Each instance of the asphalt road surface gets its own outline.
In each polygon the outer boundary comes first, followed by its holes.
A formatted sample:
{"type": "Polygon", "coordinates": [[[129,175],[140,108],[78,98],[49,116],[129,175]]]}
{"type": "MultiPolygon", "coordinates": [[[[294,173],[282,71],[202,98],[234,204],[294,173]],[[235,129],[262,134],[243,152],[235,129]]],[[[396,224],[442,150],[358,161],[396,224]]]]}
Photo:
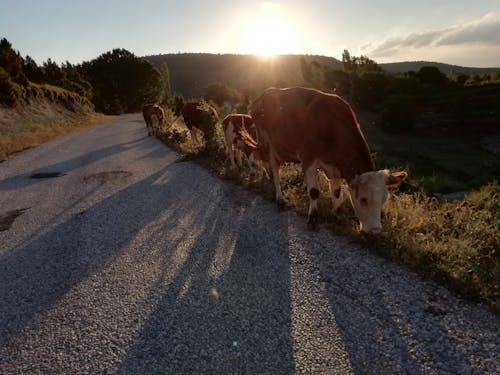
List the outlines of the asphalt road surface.
{"type": "Polygon", "coordinates": [[[448,291],[324,229],[308,233],[304,219],[291,212],[279,212],[273,204],[240,187],[220,181],[203,168],[191,162],[177,162],[179,155],[148,134],[140,115],[126,115],[110,123],[62,137],[15,156],[0,165],[0,374],[410,374],[500,374],[500,317],[484,305],[461,300],[448,291]]]}

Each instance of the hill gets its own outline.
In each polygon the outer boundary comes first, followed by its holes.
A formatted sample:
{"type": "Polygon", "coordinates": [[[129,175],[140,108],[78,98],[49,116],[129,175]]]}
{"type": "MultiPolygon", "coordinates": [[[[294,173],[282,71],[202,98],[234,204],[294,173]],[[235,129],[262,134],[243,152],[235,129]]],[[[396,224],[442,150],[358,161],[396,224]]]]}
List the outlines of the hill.
{"type": "MultiPolygon", "coordinates": [[[[179,54],[168,54],[145,56],[146,59],[157,66],[165,62],[169,69],[172,93],[179,93],[187,97],[197,97],[202,96],[204,88],[209,84],[216,82],[220,82],[239,90],[245,90],[251,87],[257,89],[271,86],[284,85],[303,85],[303,79],[301,62],[304,61],[310,64],[314,62],[321,66],[337,70],[343,70],[343,65],[341,61],[332,57],[317,55],[282,55],[267,59],[253,55],[190,53],[183,53],[179,54]]],[[[427,61],[414,61],[379,64],[388,74],[395,74],[410,71],[417,71],[424,66],[436,66],[445,74],[461,72],[471,74],[482,74],[496,71],[500,68],[483,68],[467,67],[427,61]]]]}
{"type": "Polygon", "coordinates": [[[396,74],[411,71],[417,71],[421,68],[425,66],[433,66],[437,67],[440,71],[446,74],[458,73],[477,74],[481,74],[490,73],[496,71],[500,69],[499,67],[482,68],[472,67],[466,67],[437,62],[425,61],[409,61],[405,62],[388,63],[379,64],[385,71],[391,74],[396,74]]]}
{"type": "Polygon", "coordinates": [[[303,80],[301,66],[301,60],[309,64],[314,61],[323,66],[327,66],[336,69],[342,69],[342,62],[331,57],[312,55],[282,55],[267,59],[252,55],[220,54],[194,53],[184,53],[180,54],[167,54],[144,57],[158,67],[164,61],[167,65],[169,70],[172,93],[179,93],[187,97],[201,97],[204,89],[209,83],[220,82],[239,90],[246,90],[250,88],[261,88],[280,85],[303,85],[303,80]]]}

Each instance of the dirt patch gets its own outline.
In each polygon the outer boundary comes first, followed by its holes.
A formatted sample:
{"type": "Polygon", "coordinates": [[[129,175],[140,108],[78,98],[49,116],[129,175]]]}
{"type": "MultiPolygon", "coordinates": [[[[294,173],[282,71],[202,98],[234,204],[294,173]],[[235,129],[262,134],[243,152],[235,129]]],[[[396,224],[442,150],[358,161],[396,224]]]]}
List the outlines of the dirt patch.
{"type": "Polygon", "coordinates": [[[119,182],[123,181],[132,175],[132,172],[119,170],[117,171],[107,171],[101,172],[94,174],[89,175],[84,177],[83,180],[86,183],[96,183],[102,185],[106,183],[115,182],[119,182]]]}
{"type": "Polygon", "coordinates": [[[10,229],[16,218],[23,214],[25,211],[29,209],[30,208],[22,208],[24,209],[20,209],[9,211],[2,215],[0,215],[0,231],[6,231],[10,229]]]}

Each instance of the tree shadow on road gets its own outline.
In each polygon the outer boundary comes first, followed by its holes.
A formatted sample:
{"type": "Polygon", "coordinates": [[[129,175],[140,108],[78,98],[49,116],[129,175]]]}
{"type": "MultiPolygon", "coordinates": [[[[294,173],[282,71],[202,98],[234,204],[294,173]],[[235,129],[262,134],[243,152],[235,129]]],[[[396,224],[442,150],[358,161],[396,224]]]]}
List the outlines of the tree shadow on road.
{"type": "Polygon", "coordinates": [[[125,188],[15,249],[8,250],[0,258],[0,356],[11,361],[54,373],[61,369],[78,371],[83,359],[92,371],[102,371],[104,366],[117,366],[120,373],[138,372],[183,373],[196,369],[206,373],[230,370],[239,373],[288,373],[293,370],[290,330],[289,272],[286,237],[271,244],[254,233],[286,233],[286,215],[266,221],[254,212],[259,205],[271,206],[238,187],[222,184],[208,174],[206,180],[193,179],[191,169],[200,167],[191,163],[172,163],[142,180],[125,188]],[[60,346],[49,350],[55,358],[37,361],[38,352],[56,343],[60,346]],[[29,350],[21,350],[27,341],[31,341],[29,350]]]}
{"type": "MultiPolygon", "coordinates": [[[[195,202],[200,209],[189,221],[194,233],[182,233],[183,242],[169,241],[161,251],[162,272],[153,288],[148,301],[155,305],[119,368],[117,373],[179,374],[188,373],[220,374],[224,373],[245,374],[288,374],[294,372],[294,365],[290,332],[289,267],[286,235],[287,215],[276,215],[273,207],[254,195],[235,186],[225,186],[222,194],[210,194],[210,187],[206,187],[208,200],[195,202]],[[271,223],[262,217],[262,211],[268,209],[276,219],[271,223]],[[269,233],[280,234],[274,243],[268,243],[269,233]]],[[[182,221],[184,213],[180,209],[178,214],[170,219],[161,230],[165,233],[176,233],[176,221],[182,221]]]]}

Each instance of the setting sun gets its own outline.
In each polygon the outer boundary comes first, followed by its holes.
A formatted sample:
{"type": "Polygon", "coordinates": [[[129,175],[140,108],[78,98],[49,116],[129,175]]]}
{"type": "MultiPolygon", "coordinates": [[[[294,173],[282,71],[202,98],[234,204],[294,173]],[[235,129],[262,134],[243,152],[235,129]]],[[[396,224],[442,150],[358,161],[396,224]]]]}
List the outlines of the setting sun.
{"type": "Polygon", "coordinates": [[[297,53],[297,37],[293,28],[281,18],[273,16],[268,16],[256,20],[246,29],[242,37],[241,46],[241,53],[246,54],[254,54],[264,56],[269,56],[281,54],[286,54],[297,53]]]}

